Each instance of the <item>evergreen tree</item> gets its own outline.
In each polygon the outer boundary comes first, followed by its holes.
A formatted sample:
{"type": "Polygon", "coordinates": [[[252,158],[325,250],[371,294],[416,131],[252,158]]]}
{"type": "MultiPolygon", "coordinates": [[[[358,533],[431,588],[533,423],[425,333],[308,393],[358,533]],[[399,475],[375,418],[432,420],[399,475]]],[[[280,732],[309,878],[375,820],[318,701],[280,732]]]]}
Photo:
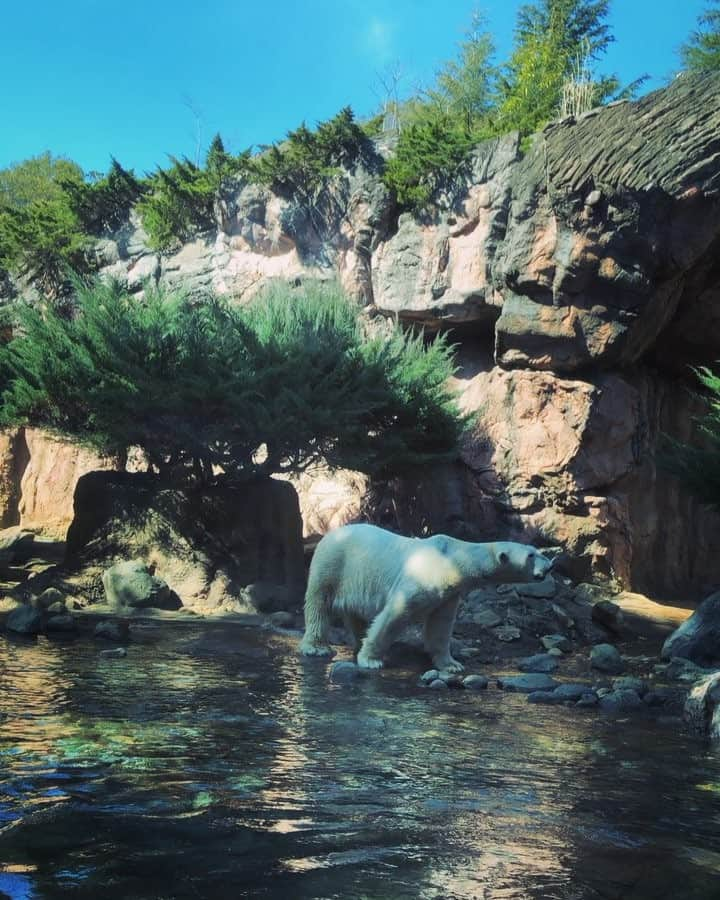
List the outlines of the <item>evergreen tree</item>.
{"type": "Polygon", "coordinates": [[[720,0],[708,0],[708,7],[698,20],[698,28],[691,36],[689,40],[681,49],[681,54],[684,65],[690,70],[701,71],[715,71],[720,70],[720,0]]]}

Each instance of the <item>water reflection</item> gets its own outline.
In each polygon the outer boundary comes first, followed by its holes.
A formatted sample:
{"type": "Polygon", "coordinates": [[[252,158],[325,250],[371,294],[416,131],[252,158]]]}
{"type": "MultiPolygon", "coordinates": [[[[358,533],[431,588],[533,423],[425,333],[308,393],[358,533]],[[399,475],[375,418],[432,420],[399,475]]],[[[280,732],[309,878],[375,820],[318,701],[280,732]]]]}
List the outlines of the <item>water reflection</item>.
{"type": "Polygon", "coordinates": [[[348,688],[327,685],[325,664],[296,656],[293,639],[242,628],[168,626],[157,644],[132,645],[126,660],[104,660],[93,642],[0,642],[0,897],[238,897],[489,898],[707,898],[720,895],[720,762],[711,748],[650,722],[620,723],[589,712],[528,705],[523,697],[496,692],[436,694],[416,687],[416,671],[388,670],[348,688]]]}

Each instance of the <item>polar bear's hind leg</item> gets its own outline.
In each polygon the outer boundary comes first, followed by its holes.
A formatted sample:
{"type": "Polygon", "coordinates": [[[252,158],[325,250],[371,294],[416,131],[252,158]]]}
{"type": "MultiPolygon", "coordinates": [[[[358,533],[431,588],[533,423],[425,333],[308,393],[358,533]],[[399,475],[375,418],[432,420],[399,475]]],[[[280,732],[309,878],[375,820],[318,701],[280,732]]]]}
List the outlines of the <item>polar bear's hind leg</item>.
{"type": "Polygon", "coordinates": [[[323,578],[314,578],[311,572],[305,599],[304,611],[305,615],[305,633],[300,646],[300,652],[307,656],[334,656],[334,652],[329,643],[330,613],[333,597],[329,585],[323,583],[323,578]]]}

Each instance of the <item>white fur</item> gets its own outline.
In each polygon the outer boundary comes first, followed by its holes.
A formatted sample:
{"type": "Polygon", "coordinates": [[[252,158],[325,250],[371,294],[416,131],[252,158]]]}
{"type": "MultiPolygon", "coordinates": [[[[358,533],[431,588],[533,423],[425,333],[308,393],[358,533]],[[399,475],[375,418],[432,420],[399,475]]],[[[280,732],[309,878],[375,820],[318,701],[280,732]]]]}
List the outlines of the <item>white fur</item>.
{"type": "Polygon", "coordinates": [[[451,657],[449,645],[458,604],[464,594],[483,583],[526,582],[543,579],[551,567],[551,562],[531,546],[513,542],[471,543],[440,535],[422,539],[404,537],[371,525],[360,524],[342,527],[327,534],[320,542],[313,557],[305,600],[306,632],[300,648],[303,654],[313,656],[333,656],[328,640],[331,612],[340,614],[358,653],[358,665],[365,668],[381,668],[386,651],[407,624],[424,622],[425,645],[437,669],[461,672],[463,666],[451,657]]]}

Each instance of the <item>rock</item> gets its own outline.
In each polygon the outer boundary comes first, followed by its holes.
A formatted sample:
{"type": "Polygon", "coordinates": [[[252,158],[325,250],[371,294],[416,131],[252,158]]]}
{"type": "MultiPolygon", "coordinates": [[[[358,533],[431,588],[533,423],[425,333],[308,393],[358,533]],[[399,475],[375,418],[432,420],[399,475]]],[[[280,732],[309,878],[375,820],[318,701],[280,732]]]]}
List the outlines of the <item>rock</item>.
{"type": "Polygon", "coordinates": [[[279,628],[293,628],[295,623],[295,618],[292,613],[285,611],[278,611],[271,614],[269,618],[272,625],[279,628]]]}
{"type": "Polygon", "coordinates": [[[51,616],[47,619],[46,626],[46,630],[52,632],[71,632],[76,630],[77,626],[74,617],[69,614],[61,614],[51,616]]]}
{"type": "Polygon", "coordinates": [[[684,719],[690,729],[699,734],[715,739],[720,738],[720,672],[716,672],[704,678],[694,686],[686,700],[684,710],[684,719]]]}
{"type": "Polygon", "coordinates": [[[444,680],[438,678],[429,683],[428,687],[432,690],[447,690],[449,686],[444,680]]]}
{"type": "Polygon", "coordinates": [[[365,673],[358,665],[353,662],[347,661],[338,661],[331,664],[329,669],[328,676],[331,683],[338,684],[349,684],[357,682],[365,673]]]}
{"type": "Polygon", "coordinates": [[[99,656],[104,658],[111,659],[125,658],[127,655],[127,649],[120,647],[119,648],[100,650],[99,656]]]}
{"type": "Polygon", "coordinates": [[[643,702],[650,707],[657,707],[666,705],[672,701],[673,695],[670,690],[662,688],[658,688],[648,691],[642,696],[643,702]]]}
{"type": "Polygon", "coordinates": [[[59,602],[54,602],[47,607],[46,612],[52,615],[62,615],[66,610],[66,606],[64,601],[57,601],[59,602]]]}
{"type": "Polygon", "coordinates": [[[602,600],[597,602],[593,605],[591,615],[593,621],[617,633],[621,632],[624,624],[624,617],[621,608],[610,600],[602,600]]]}
{"type": "Polygon", "coordinates": [[[499,640],[503,642],[511,642],[520,639],[521,635],[520,629],[514,626],[506,625],[493,629],[492,634],[499,640]]]}
{"type": "Polygon", "coordinates": [[[441,671],[438,676],[438,678],[446,683],[449,688],[458,688],[463,686],[463,676],[458,673],[454,673],[446,671],[441,671]]]}
{"type": "Polygon", "coordinates": [[[558,619],[563,627],[570,629],[574,627],[575,621],[572,616],[569,615],[565,609],[556,603],[553,603],[551,607],[552,611],[558,619]]]}
{"type": "Polygon", "coordinates": [[[557,592],[557,584],[552,574],[548,574],[541,582],[532,582],[520,584],[516,584],[515,588],[520,596],[539,599],[548,599],[554,597],[557,592]]]}
{"type": "Polygon", "coordinates": [[[120,641],[127,640],[129,636],[129,628],[128,623],[110,620],[100,622],[95,626],[94,633],[95,637],[115,641],[120,641]]]}
{"type": "Polygon", "coordinates": [[[631,690],[614,690],[601,697],[599,704],[601,709],[605,711],[616,712],[622,712],[634,710],[641,708],[643,704],[641,699],[635,691],[631,690]]]}
{"type": "Polygon", "coordinates": [[[263,613],[284,612],[291,602],[289,592],[286,586],[267,581],[253,583],[246,586],[245,593],[256,610],[263,613]]]}
{"type": "Polygon", "coordinates": [[[475,624],[487,629],[491,629],[501,624],[502,618],[493,610],[489,608],[483,608],[472,614],[472,622],[475,624]]]}
{"type": "Polygon", "coordinates": [[[558,686],[558,682],[545,674],[526,674],[518,676],[504,676],[498,679],[498,687],[509,692],[525,692],[548,691],[552,690],[558,686]]]}
{"type": "Polygon", "coordinates": [[[673,657],[667,665],[656,666],[655,671],[659,674],[663,674],[667,679],[684,683],[694,683],[713,673],[712,669],[704,668],[699,666],[687,659],[679,657],[673,657]]]}
{"type": "Polygon", "coordinates": [[[517,666],[521,671],[539,673],[550,673],[555,671],[558,667],[557,659],[547,654],[537,654],[532,656],[524,658],[518,661],[517,666]]]}
{"type": "Polygon", "coordinates": [[[476,674],[464,676],[462,683],[463,687],[467,689],[476,691],[480,690],[484,690],[488,688],[489,682],[488,678],[484,676],[476,674]]]}
{"type": "Polygon", "coordinates": [[[561,698],[563,702],[566,701],[578,701],[584,696],[594,693],[587,684],[577,683],[562,683],[553,692],[554,696],[561,698]]]}
{"type": "Polygon", "coordinates": [[[621,677],[613,679],[612,684],[613,690],[630,690],[635,691],[641,698],[648,692],[648,685],[643,679],[630,676],[621,677]]]}
{"type": "Polygon", "coordinates": [[[663,658],[681,657],[703,666],[720,665],[720,590],[705,598],[692,615],[675,630],[665,641],[661,654],[663,658]]]}
{"type": "Polygon", "coordinates": [[[562,654],[567,653],[571,650],[572,646],[571,641],[565,636],[561,634],[543,635],[540,640],[543,646],[546,650],[551,651],[555,649],[559,650],[562,654]]]}
{"type": "Polygon", "coordinates": [[[613,645],[607,644],[598,644],[592,648],[590,656],[590,662],[592,667],[609,674],[619,674],[623,672],[625,668],[625,664],[619,652],[613,645]]]}
{"type": "Polygon", "coordinates": [[[37,597],[37,603],[39,608],[48,610],[55,604],[61,604],[64,609],[66,602],[66,597],[61,591],[54,587],[48,587],[37,597]]]}
{"type": "Polygon", "coordinates": [[[527,699],[529,703],[538,704],[559,705],[563,702],[556,698],[553,691],[534,691],[529,693],[527,699]]]}
{"type": "Polygon", "coordinates": [[[583,708],[596,707],[599,703],[599,699],[597,693],[589,692],[582,695],[575,705],[578,707],[583,708]]]}
{"type": "Polygon", "coordinates": [[[5,626],[7,630],[17,633],[30,635],[39,633],[42,629],[42,619],[39,611],[28,605],[15,607],[8,615],[5,621],[5,626]]]}
{"type": "Polygon", "coordinates": [[[547,651],[548,655],[556,659],[562,658],[564,655],[563,651],[556,647],[554,647],[547,651]]]}
{"type": "Polygon", "coordinates": [[[439,671],[436,669],[432,669],[423,673],[420,678],[421,684],[428,685],[439,678],[439,671]]]}
{"type": "Polygon", "coordinates": [[[149,566],[143,560],[131,560],[116,564],[103,572],[102,579],[108,603],[120,609],[127,608],[146,608],[177,609],[180,605],[178,598],[174,596],[166,582],[155,575],[149,566]]]}
{"type": "Polygon", "coordinates": [[[14,526],[0,531],[0,565],[5,566],[24,561],[29,558],[32,553],[35,539],[35,534],[18,526],[14,526]]]}

